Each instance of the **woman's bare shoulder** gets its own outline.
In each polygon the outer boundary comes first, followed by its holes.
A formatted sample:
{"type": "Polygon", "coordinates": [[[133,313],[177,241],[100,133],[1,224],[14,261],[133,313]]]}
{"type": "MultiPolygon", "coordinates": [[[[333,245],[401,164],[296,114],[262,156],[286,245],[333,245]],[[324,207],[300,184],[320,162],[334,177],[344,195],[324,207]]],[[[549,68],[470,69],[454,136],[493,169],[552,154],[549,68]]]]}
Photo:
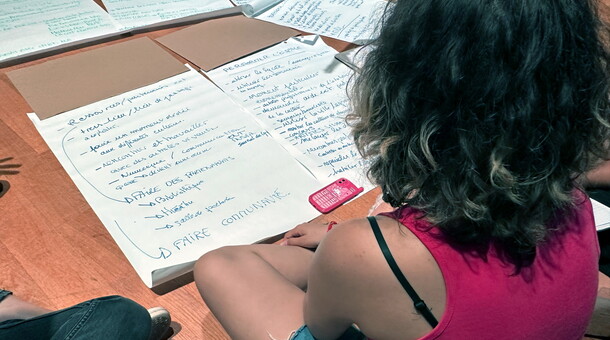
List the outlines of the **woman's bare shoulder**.
{"type": "MultiPolygon", "coordinates": [[[[330,250],[347,252],[351,254],[365,249],[372,244],[378,245],[368,218],[360,218],[346,221],[335,225],[323,241],[330,250]]],[[[395,238],[399,238],[399,241],[404,245],[421,243],[414,234],[407,229],[398,221],[386,216],[374,216],[385,239],[389,241],[395,238]]]]}
{"type": "MultiPolygon", "coordinates": [[[[385,259],[368,220],[364,218],[352,220],[339,224],[331,230],[316,252],[314,263],[318,274],[323,274],[320,279],[326,281],[341,298],[344,313],[348,313],[351,320],[368,331],[373,338],[374,333],[382,338],[389,324],[398,324],[406,326],[399,331],[420,336],[430,326],[420,320],[410,320],[406,316],[416,314],[412,302],[394,275],[385,259]]],[[[434,307],[438,320],[442,317],[445,301],[445,287],[440,269],[427,249],[415,235],[397,221],[386,216],[377,216],[376,219],[385,240],[400,269],[409,280],[415,289],[429,305],[434,307]]]]}
{"type": "MultiPolygon", "coordinates": [[[[316,251],[319,265],[328,266],[328,270],[334,272],[337,280],[359,280],[369,278],[373,275],[387,274],[384,265],[385,261],[370,224],[366,218],[351,220],[338,224],[329,232],[316,251]]],[[[386,216],[377,216],[376,219],[383,235],[390,247],[394,246],[392,251],[402,259],[411,255],[419,256],[420,252],[402,251],[409,248],[416,249],[423,247],[420,241],[407,228],[401,227],[400,222],[386,216]]]]}

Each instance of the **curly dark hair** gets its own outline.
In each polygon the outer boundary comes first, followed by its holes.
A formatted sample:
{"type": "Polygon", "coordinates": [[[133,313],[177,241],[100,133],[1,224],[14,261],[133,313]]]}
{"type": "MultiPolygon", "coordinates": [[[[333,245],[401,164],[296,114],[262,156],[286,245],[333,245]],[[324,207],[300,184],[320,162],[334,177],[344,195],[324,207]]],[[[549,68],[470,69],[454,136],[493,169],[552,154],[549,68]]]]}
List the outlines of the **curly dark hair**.
{"type": "Polygon", "coordinates": [[[598,4],[590,0],[399,0],[386,9],[379,36],[374,42],[362,68],[353,81],[350,93],[354,111],[348,117],[356,144],[362,155],[370,160],[369,177],[382,188],[385,200],[396,207],[407,204],[423,211],[426,218],[439,227],[447,239],[456,245],[485,250],[495,244],[503,257],[519,270],[534,261],[537,246],[549,238],[551,221],[561,221],[574,205],[574,190],[579,188],[576,178],[608,156],[609,118],[610,57],[605,43],[609,37],[606,27],[598,15],[598,4]]]}

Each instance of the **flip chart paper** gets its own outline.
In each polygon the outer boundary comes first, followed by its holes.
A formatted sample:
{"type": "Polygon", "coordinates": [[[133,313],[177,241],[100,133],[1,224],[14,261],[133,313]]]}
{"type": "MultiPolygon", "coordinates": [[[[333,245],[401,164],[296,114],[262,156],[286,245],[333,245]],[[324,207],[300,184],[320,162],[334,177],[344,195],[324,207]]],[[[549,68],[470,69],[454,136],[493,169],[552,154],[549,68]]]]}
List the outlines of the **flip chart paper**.
{"type": "Polygon", "coordinates": [[[376,37],[376,28],[385,7],[389,3],[385,0],[284,0],[279,2],[272,0],[252,0],[248,1],[240,0],[235,3],[241,5],[245,13],[254,16],[258,19],[275,23],[311,33],[330,37],[354,43],[361,43],[376,37]],[[252,10],[247,6],[253,6],[252,10]]]}
{"type": "Polygon", "coordinates": [[[364,175],[365,162],[357,152],[350,134],[350,129],[345,122],[345,117],[349,110],[349,105],[346,92],[347,83],[352,71],[334,58],[336,51],[325,44],[318,35],[300,38],[293,38],[247,57],[221,66],[207,74],[216,84],[239,103],[252,112],[265,128],[270,131],[301,162],[318,178],[326,183],[343,176],[350,178],[353,182],[368,189],[373,188],[364,175]]]}
{"type": "Polygon", "coordinates": [[[102,0],[110,15],[128,29],[144,26],[179,18],[187,17],[192,15],[214,11],[233,7],[233,4],[228,0],[207,0],[203,1],[197,0],[166,0],[160,1],[138,0],[102,0]]]}
{"type": "Polygon", "coordinates": [[[50,1],[28,0],[1,0],[0,5],[0,61],[6,61],[49,50],[62,46],[101,38],[118,34],[122,28],[119,23],[114,20],[100,7],[92,0],[70,0],[50,1]]]}
{"type": "Polygon", "coordinates": [[[314,208],[307,203],[307,196],[321,185],[252,118],[209,81],[193,70],[41,121],[33,114],[28,114],[36,127],[141,278],[150,288],[190,270],[194,261],[206,252],[224,245],[248,244],[283,232],[318,215],[314,208]]]}

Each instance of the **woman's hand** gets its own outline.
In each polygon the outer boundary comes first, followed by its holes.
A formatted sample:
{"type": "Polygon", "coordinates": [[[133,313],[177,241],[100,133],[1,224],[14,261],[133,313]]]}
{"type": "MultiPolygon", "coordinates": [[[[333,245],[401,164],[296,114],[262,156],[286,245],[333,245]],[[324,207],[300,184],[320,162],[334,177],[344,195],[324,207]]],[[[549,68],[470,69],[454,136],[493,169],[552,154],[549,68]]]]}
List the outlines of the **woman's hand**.
{"type": "Polygon", "coordinates": [[[313,249],[317,247],[326,234],[328,229],[328,223],[314,222],[298,224],[296,227],[288,231],[284,236],[284,238],[280,244],[281,245],[299,246],[305,248],[313,249]]]}

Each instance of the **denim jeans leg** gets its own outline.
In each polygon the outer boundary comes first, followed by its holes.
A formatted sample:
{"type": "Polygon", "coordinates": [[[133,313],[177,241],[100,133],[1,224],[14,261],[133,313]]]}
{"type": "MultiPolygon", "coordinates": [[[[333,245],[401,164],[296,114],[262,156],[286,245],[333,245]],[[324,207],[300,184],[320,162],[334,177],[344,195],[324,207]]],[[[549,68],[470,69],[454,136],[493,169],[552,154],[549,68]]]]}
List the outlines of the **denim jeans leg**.
{"type": "Polygon", "coordinates": [[[8,296],[12,294],[12,292],[6,290],[0,289],[0,303],[3,300],[8,296]]]}
{"type": "Polygon", "coordinates": [[[147,310],[133,301],[119,296],[108,296],[87,301],[65,309],[49,313],[33,318],[25,320],[10,320],[0,323],[0,339],[50,339],[54,340],[109,339],[120,339],[147,340],[149,336],[151,327],[151,320],[147,310]]]}
{"type": "MultiPolygon", "coordinates": [[[[347,329],[337,340],[365,340],[366,338],[363,333],[356,328],[352,326],[347,329]]],[[[315,340],[314,336],[311,333],[306,325],[303,325],[292,334],[289,340],[315,340]]]]}

